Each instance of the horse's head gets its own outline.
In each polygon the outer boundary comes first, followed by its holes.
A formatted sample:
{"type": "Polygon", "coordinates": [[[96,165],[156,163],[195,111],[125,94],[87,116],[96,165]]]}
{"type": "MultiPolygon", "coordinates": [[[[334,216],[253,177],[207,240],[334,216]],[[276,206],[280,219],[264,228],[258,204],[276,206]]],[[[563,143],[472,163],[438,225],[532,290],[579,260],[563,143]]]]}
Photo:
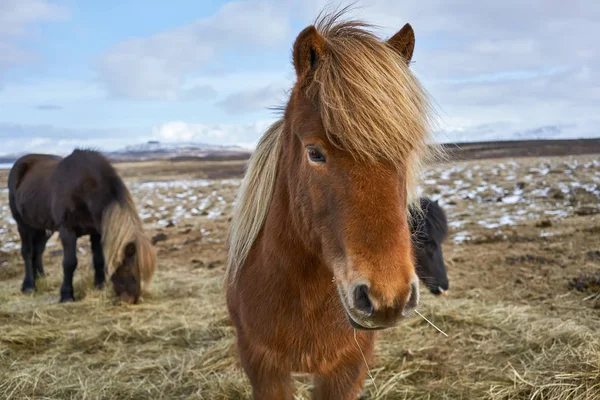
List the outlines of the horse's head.
{"type": "Polygon", "coordinates": [[[148,274],[150,270],[150,277],[155,268],[156,258],[154,250],[149,242],[144,238],[143,239],[127,243],[122,249],[123,253],[122,261],[110,277],[117,295],[122,302],[130,304],[136,304],[141,294],[142,287],[149,282],[148,274]]]}
{"type": "Polygon", "coordinates": [[[419,286],[414,264],[407,212],[414,187],[413,176],[418,161],[426,150],[428,102],[422,89],[408,68],[414,45],[414,32],[408,24],[386,43],[364,30],[365,26],[357,22],[336,23],[333,18],[302,30],[294,45],[293,58],[297,79],[285,112],[285,121],[293,137],[293,144],[283,151],[288,155],[282,157],[283,169],[287,170],[292,199],[298,207],[294,212],[307,245],[331,271],[342,303],[353,326],[363,329],[378,329],[392,326],[409,310],[417,306],[419,295],[419,286]]]}
{"type": "Polygon", "coordinates": [[[141,286],[140,271],[136,255],[136,246],[134,242],[131,242],[126,245],[123,250],[124,253],[122,262],[114,272],[111,277],[112,282],[116,293],[120,300],[129,304],[135,304],[139,299],[141,292],[141,286]]]}
{"type": "Polygon", "coordinates": [[[437,295],[444,294],[449,288],[449,284],[442,249],[442,244],[447,234],[447,220],[444,212],[437,202],[433,202],[426,198],[421,198],[421,207],[423,211],[423,215],[417,214],[411,222],[411,231],[414,237],[415,253],[417,264],[417,274],[433,294],[437,295]]]}

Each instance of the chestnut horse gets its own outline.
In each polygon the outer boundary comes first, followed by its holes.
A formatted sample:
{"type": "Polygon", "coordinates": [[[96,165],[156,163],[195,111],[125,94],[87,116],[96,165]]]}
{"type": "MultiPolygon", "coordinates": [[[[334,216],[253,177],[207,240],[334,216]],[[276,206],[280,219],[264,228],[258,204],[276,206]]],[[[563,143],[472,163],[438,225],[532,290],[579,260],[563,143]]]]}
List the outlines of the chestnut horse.
{"type": "Polygon", "coordinates": [[[293,47],[293,62],[297,78],[281,120],[273,124],[262,137],[250,161],[236,204],[231,226],[226,290],[228,310],[236,330],[239,356],[257,399],[293,399],[291,372],[314,373],[315,379],[314,399],[354,399],[361,388],[374,347],[375,330],[394,326],[418,303],[419,290],[408,222],[408,208],[416,199],[416,177],[423,161],[430,150],[430,104],[425,92],[408,67],[414,49],[414,32],[408,24],[387,41],[380,41],[363,22],[341,20],[341,12],[321,18],[298,35],[293,47]]]}
{"type": "Polygon", "coordinates": [[[21,252],[25,267],[25,276],[22,286],[23,293],[33,293],[36,277],[43,274],[42,256],[50,233],[58,230],[63,249],[63,282],[60,292],[60,302],[74,301],[72,280],[77,264],[77,237],[90,235],[95,273],[95,284],[99,289],[104,285],[106,271],[110,276],[116,293],[123,302],[136,303],[142,288],[148,285],[153,275],[156,263],[155,250],[143,230],[143,226],[129,191],[110,163],[98,152],[86,150],[76,150],[66,158],[51,155],[31,154],[19,158],[10,171],[8,184],[10,209],[17,224],[22,243],[21,252]]]}

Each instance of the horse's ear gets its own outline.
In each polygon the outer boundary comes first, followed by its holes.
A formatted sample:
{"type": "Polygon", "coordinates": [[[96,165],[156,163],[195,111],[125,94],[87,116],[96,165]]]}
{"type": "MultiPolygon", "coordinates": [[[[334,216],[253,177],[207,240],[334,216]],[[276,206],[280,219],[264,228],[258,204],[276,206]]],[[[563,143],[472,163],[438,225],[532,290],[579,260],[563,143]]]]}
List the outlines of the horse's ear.
{"type": "Polygon", "coordinates": [[[130,258],[136,255],[136,247],[135,242],[130,242],[128,243],[127,243],[124,249],[124,252],[125,258],[130,258]]]}
{"type": "Polygon", "coordinates": [[[314,69],[325,51],[325,41],[323,37],[314,26],[309,26],[302,31],[298,36],[294,44],[293,51],[293,63],[299,80],[303,78],[314,69]]]}
{"type": "Polygon", "coordinates": [[[407,65],[409,64],[412,58],[413,53],[415,44],[415,37],[414,32],[410,24],[407,23],[403,26],[404,27],[388,40],[388,44],[398,52],[406,61],[407,65]]]}

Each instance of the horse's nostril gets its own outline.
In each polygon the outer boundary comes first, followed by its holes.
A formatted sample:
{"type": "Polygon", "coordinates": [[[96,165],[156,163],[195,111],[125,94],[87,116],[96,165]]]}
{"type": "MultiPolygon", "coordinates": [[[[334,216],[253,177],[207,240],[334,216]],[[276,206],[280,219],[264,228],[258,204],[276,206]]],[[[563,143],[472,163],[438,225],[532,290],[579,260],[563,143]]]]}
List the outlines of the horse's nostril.
{"type": "Polygon", "coordinates": [[[369,289],[366,285],[360,285],[355,288],[354,293],[354,305],[356,309],[367,315],[371,315],[373,312],[373,305],[369,297],[368,293],[369,289]]]}

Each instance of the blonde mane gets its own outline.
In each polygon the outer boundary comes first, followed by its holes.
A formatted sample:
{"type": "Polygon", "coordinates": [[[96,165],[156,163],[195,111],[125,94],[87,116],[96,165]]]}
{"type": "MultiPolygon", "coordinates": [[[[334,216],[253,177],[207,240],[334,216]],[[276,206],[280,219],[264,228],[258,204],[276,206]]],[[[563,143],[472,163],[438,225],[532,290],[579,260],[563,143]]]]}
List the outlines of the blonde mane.
{"type": "Polygon", "coordinates": [[[440,147],[434,145],[430,134],[434,119],[433,108],[426,92],[401,55],[385,41],[381,40],[370,31],[372,26],[359,21],[342,21],[345,10],[321,17],[316,21],[316,28],[326,41],[325,54],[319,59],[310,84],[305,90],[319,108],[325,131],[330,142],[354,155],[357,159],[369,162],[388,162],[407,169],[407,185],[409,192],[409,205],[418,206],[417,184],[423,163],[441,155],[440,147]]]}
{"type": "Polygon", "coordinates": [[[281,148],[281,137],[283,126],[283,120],[279,120],[268,128],[262,137],[252,155],[235,204],[230,230],[228,263],[226,269],[226,274],[229,284],[233,284],[238,276],[239,271],[261,230],[268,213],[275,183],[277,165],[281,148]]]}
{"type": "MultiPolygon", "coordinates": [[[[370,26],[358,21],[340,21],[344,11],[319,18],[315,26],[326,42],[324,53],[319,59],[307,85],[298,87],[318,107],[328,140],[335,145],[353,154],[357,160],[368,162],[388,162],[400,168],[405,168],[409,200],[408,212],[419,212],[417,183],[424,162],[441,153],[440,148],[434,144],[430,137],[432,108],[427,94],[409,68],[404,58],[386,42],[379,39],[369,31],[370,26]]],[[[280,152],[283,121],[279,120],[265,132],[252,156],[236,202],[230,231],[229,254],[226,275],[229,284],[235,284],[239,272],[264,224],[271,202],[280,152]]]]}
{"type": "Polygon", "coordinates": [[[101,235],[102,239],[102,246],[107,270],[110,276],[123,262],[125,251],[125,246],[129,243],[134,242],[136,246],[136,262],[139,268],[142,287],[146,289],[151,281],[156,265],[156,253],[153,246],[143,230],[143,225],[138,215],[136,207],[129,192],[125,188],[125,194],[126,198],[122,201],[114,201],[104,210],[101,224],[102,231],[101,235]]]}

